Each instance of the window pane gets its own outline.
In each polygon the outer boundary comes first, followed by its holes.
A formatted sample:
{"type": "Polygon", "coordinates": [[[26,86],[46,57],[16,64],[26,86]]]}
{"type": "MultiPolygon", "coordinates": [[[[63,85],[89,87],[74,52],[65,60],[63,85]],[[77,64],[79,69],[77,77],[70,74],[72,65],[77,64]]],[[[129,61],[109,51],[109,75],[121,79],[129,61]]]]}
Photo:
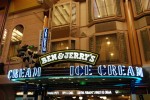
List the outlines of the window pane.
{"type": "Polygon", "coordinates": [[[147,10],[148,8],[148,4],[149,0],[142,0],[143,10],[147,10]]]}
{"type": "Polygon", "coordinates": [[[53,14],[54,14],[53,19],[53,23],[56,27],[56,25],[61,25],[68,24],[69,23],[70,9],[70,4],[69,3],[67,4],[56,6],[54,8],[53,14]]]}
{"type": "Polygon", "coordinates": [[[115,4],[115,0],[105,0],[106,5],[106,9],[109,17],[110,16],[115,15],[115,8],[114,10],[115,4]]]}
{"type": "Polygon", "coordinates": [[[64,40],[66,41],[53,42],[52,41],[52,46],[51,50],[54,51],[66,49],[69,49],[69,44],[68,40],[64,40]]]}
{"type": "Polygon", "coordinates": [[[54,7],[53,16],[53,26],[63,25],[70,24],[68,23],[76,24],[76,4],[74,3],[72,3],[72,7],[70,7],[70,3],[65,3],[67,4],[59,5],[54,7]],[[71,15],[70,13],[71,10],[71,15]],[[71,21],[70,19],[71,16],[71,21]]]}
{"type": "Polygon", "coordinates": [[[89,40],[89,49],[90,51],[94,51],[94,41],[93,37],[90,37],[89,40]]]}
{"type": "Polygon", "coordinates": [[[75,49],[75,40],[71,40],[71,49],[75,49]]]}
{"type": "Polygon", "coordinates": [[[96,37],[96,53],[99,53],[100,55],[98,62],[99,63],[126,63],[128,59],[127,58],[127,53],[125,39],[123,32],[122,34],[120,33],[115,33],[113,34],[105,35],[101,35],[96,37]]]}
{"type": "MultiPolygon", "coordinates": [[[[51,50],[54,51],[60,50],[69,49],[69,41],[67,40],[63,40],[65,41],[53,42],[52,41],[52,46],[51,50]]],[[[71,65],[75,65],[72,63],[61,63],[59,64],[52,65],[55,67],[67,67],[71,64],[71,65]]],[[[71,49],[75,49],[75,40],[71,40],[71,49]]]]}
{"type": "Polygon", "coordinates": [[[146,30],[142,30],[141,33],[141,37],[143,48],[145,61],[150,61],[150,34],[147,29],[146,30]]]}
{"type": "Polygon", "coordinates": [[[124,33],[118,33],[117,36],[118,36],[119,50],[119,55],[120,53],[119,57],[120,63],[127,63],[128,62],[127,49],[125,38],[125,37],[124,33]]]}
{"type": "Polygon", "coordinates": [[[74,2],[72,5],[72,24],[76,24],[76,4],[74,2]]]}
{"type": "Polygon", "coordinates": [[[146,11],[144,10],[149,10],[150,9],[149,5],[150,6],[149,4],[150,2],[149,0],[134,0],[135,4],[135,6],[137,14],[141,14],[139,13],[146,11]]]}
{"type": "Polygon", "coordinates": [[[136,11],[137,13],[138,14],[142,12],[142,7],[140,1],[141,0],[135,0],[136,11]]]}
{"type": "Polygon", "coordinates": [[[116,16],[121,16],[121,13],[120,0],[95,0],[93,1],[94,17],[95,19],[100,18],[112,16],[118,15],[116,16]]]}
{"type": "Polygon", "coordinates": [[[52,41],[52,46],[51,50],[54,51],[62,50],[67,49],[75,49],[75,40],[71,40],[71,48],[69,48],[70,46],[69,45],[69,41],[67,40],[63,40],[65,41],[53,42],[52,41]]]}
{"type": "Polygon", "coordinates": [[[115,7],[116,15],[118,16],[122,16],[120,3],[120,0],[116,0],[116,1],[115,5],[116,3],[115,7]]]}
{"type": "Polygon", "coordinates": [[[113,35],[105,35],[96,37],[96,53],[99,53],[100,55],[99,62],[104,63],[108,62],[109,63],[118,62],[119,57],[117,56],[119,56],[118,53],[118,51],[117,38],[116,34],[111,34],[113,35]]]}
{"type": "MultiPolygon", "coordinates": [[[[92,20],[92,14],[91,11],[92,13],[91,7],[92,9],[91,2],[92,4],[91,0],[88,0],[88,21],[91,22],[92,20]]],[[[94,5],[94,7],[95,7],[95,6],[94,5]]]]}

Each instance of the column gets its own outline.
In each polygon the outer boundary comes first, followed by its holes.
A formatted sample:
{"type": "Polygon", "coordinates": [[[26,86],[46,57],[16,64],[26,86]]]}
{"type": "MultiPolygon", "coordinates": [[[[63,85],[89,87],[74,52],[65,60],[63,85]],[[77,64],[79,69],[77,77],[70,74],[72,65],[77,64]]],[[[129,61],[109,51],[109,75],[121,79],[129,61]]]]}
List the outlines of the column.
{"type": "Polygon", "coordinates": [[[131,100],[137,100],[135,92],[135,80],[132,80],[130,84],[131,96],[131,100]]]}
{"type": "Polygon", "coordinates": [[[23,96],[23,100],[27,100],[28,87],[28,83],[27,82],[24,86],[24,91],[23,96]]]}
{"type": "Polygon", "coordinates": [[[42,100],[42,85],[40,85],[42,84],[38,85],[37,89],[38,87],[38,92],[37,90],[38,94],[37,100],[42,100]]]}
{"type": "Polygon", "coordinates": [[[125,13],[127,21],[128,33],[129,41],[131,56],[131,60],[133,65],[137,65],[140,66],[141,64],[141,59],[139,47],[137,34],[136,31],[134,24],[134,17],[132,11],[131,5],[131,1],[129,0],[125,0],[125,13]]]}

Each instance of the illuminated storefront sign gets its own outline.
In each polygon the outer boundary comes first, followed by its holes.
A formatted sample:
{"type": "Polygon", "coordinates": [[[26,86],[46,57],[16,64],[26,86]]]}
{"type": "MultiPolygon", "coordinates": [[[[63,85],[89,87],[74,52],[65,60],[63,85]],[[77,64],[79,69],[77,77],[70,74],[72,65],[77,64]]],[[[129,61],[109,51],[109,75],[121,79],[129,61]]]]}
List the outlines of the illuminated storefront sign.
{"type": "Polygon", "coordinates": [[[88,64],[92,65],[96,65],[94,64],[96,63],[98,56],[99,55],[91,52],[79,50],[66,50],[62,51],[59,51],[47,54],[41,57],[40,58],[40,62],[41,66],[43,66],[54,63],[63,62],[61,61],[65,62],[63,61],[72,62],[79,62],[88,64]]]}
{"type": "Polygon", "coordinates": [[[9,70],[8,74],[8,78],[11,79],[24,78],[29,78],[40,77],[41,75],[41,67],[36,67],[32,68],[28,68],[18,69],[9,70]]]}
{"type": "Polygon", "coordinates": [[[103,94],[108,95],[112,94],[112,91],[110,90],[106,90],[92,91],[87,91],[73,90],[66,90],[62,91],[64,90],[60,90],[58,91],[53,91],[47,92],[47,95],[98,95],[103,94]]]}
{"type": "MultiPolygon", "coordinates": [[[[106,65],[108,66],[104,65],[99,65],[96,70],[98,75],[103,76],[132,76],[139,77],[143,77],[143,69],[140,67],[125,66],[121,65],[116,66],[114,65],[106,65]]],[[[87,65],[83,66],[70,66],[70,76],[89,76],[93,75],[92,65],[87,65]]]]}
{"type": "Polygon", "coordinates": [[[44,53],[46,53],[47,49],[47,45],[48,37],[48,28],[45,28],[43,33],[42,42],[42,48],[41,52],[44,53]]]}

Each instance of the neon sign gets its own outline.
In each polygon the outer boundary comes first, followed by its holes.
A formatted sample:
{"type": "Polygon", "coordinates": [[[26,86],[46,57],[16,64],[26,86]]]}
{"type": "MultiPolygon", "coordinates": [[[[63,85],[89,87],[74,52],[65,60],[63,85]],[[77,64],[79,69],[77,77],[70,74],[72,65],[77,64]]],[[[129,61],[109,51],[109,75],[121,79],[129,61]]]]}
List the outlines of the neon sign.
{"type": "MultiPolygon", "coordinates": [[[[108,66],[104,65],[99,65],[97,68],[97,74],[100,76],[132,76],[139,77],[143,77],[143,69],[140,67],[125,66],[121,65],[116,66],[114,65],[106,65],[108,66]]],[[[84,66],[70,66],[70,76],[92,76],[93,73],[91,72],[93,72],[92,67],[92,65],[86,65],[84,66]]]]}
{"type": "Polygon", "coordinates": [[[98,54],[92,53],[92,52],[77,50],[66,50],[62,51],[59,51],[47,54],[39,58],[40,59],[40,63],[42,67],[43,66],[54,63],[59,62],[65,62],[63,61],[72,62],[80,62],[92,65],[96,65],[95,64],[98,58],[98,54]]]}
{"type": "Polygon", "coordinates": [[[48,37],[48,28],[45,28],[43,33],[42,42],[42,51],[40,52],[45,53],[46,53],[47,49],[47,45],[48,37]]]}
{"type": "Polygon", "coordinates": [[[23,78],[29,78],[40,77],[41,75],[41,67],[36,67],[32,68],[28,68],[18,69],[9,70],[8,75],[8,79],[12,79],[23,78]]]}

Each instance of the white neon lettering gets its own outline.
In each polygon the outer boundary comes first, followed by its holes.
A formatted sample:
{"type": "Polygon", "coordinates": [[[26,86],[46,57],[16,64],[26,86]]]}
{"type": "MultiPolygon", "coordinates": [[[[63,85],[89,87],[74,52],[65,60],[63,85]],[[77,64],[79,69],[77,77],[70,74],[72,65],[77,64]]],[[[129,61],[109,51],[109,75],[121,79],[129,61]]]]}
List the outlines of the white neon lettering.
{"type": "Polygon", "coordinates": [[[96,57],[92,55],[91,54],[91,59],[88,60],[93,63],[94,62],[96,57]]]}
{"type": "Polygon", "coordinates": [[[74,52],[70,52],[69,59],[73,59],[74,58],[73,53],[74,52]]]}
{"type": "Polygon", "coordinates": [[[59,53],[58,56],[59,61],[60,60],[63,59],[64,54],[63,53],[59,53]]]}
{"type": "Polygon", "coordinates": [[[74,74],[74,66],[70,66],[70,76],[73,76],[74,74]]]}
{"type": "Polygon", "coordinates": [[[42,64],[43,64],[47,63],[47,59],[44,57],[45,58],[41,58],[42,62],[42,64]]]}
{"type": "Polygon", "coordinates": [[[112,72],[115,77],[117,74],[116,70],[116,66],[112,65],[112,72]]]}
{"type": "Polygon", "coordinates": [[[127,75],[130,76],[128,75],[135,76],[133,69],[133,67],[131,66],[128,67],[127,75]]]}
{"type": "Polygon", "coordinates": [[[79,76],[80,72],[79,74],[79,66],[76,66],[75,69],[75,74],[79,76]]]}
{"type": "Polygon", "coordinates": [[[108,65],[108,75],[112,75],[112,70],[111,65],[108,65]]]}
{"type": "Polygon", "coordinates": [[[52,56],[51,54],[52,60],[52,61],[55,60],[57,60],[57,54],[53,54],[52,56]]]}
{"type": "Polygon", "coordinates": [[[41,67],[38,67],[37,69],[38,73],[37,71],[37,76],[40,77],[41,75],[41,67]]]}
{"type": "Polygon", "coordinates": [[[144,77],[143,76],[143,72],[142,68],[138,67],[136,67],[136,76],[144,77]]]}
{"type": "Polygon", "coordinates": [[[71,53],[67,52],[66,51],[64,58],[67,59],[69,58],[69,54],[71,53]]]}
{"type": "Polygon", "coordinates": [[[102,76],[103,75],[102,72],[102,65],[99,65],[98,68],[98,74],[102,76]]]}
{"type": "Polygon", "coordinates": [[[31,69],[29,68],[28,67],[26,73],[25,77],[31,77],[31,69]]]}
{"type": "Polygon", "coordinates": [[[74,53],[74,59],[79,59],[79,53],[75,52],[74,53]]]}
{"type": "Polygon", "coordinates": [[[84,60],[84,53],[80,53],[80,55],[79,59],[84,60]]]}
{"type": "Polygon", "coordinates": [[[8,79],[11,79],[12,77],[12,70],[9,70],[8,75],[7,74],[8,79]]]}

